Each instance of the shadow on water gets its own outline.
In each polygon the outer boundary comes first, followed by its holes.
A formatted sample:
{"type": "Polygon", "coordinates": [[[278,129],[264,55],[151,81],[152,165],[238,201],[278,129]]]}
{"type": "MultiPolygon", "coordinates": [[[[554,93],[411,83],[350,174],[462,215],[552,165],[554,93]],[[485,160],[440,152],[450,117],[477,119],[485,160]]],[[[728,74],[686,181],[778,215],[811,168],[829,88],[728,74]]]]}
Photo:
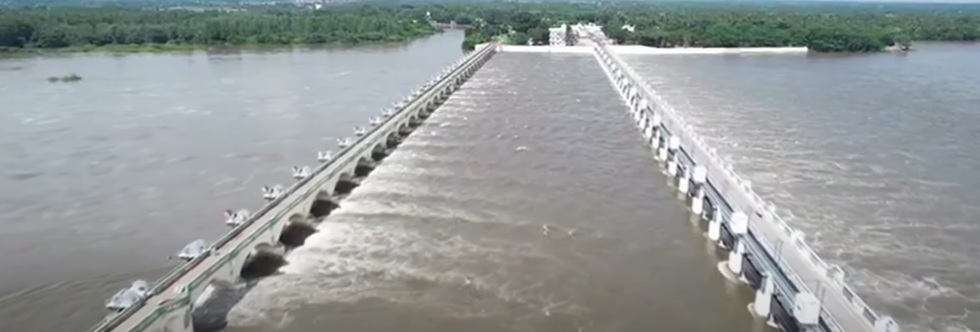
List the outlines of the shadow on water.
{"type": "Polygon", "coordinates": [[[278,274],[281,267],[285,266],[288,262],[285,257],[290,251],[304,244],[305,239],[316,232],[315,225],[304,221],[293,221],[290,225],[285,228],[280,238],[282,246],[274,247],[258,247],[255,252],[249,257],[241,271],[240,275],[243,282],[239,284],[213,284],[214,289],[209,298],[201,305],[195,309],[192,315],[194,330],[207,332],[223,330],[227,325],[227,317],[232,308],[253,288],[264,278],[278,274]]]}
{"type": "Polygon", "coordinates": [[[243,285],[228,285],[221,287],[216,287],[208,300],[194,310],[192,316],[194,331],[207,332],[211,332],[223,330],[228,324],[227,317],[232,308],[253,288],[258,284],[259,280],[254,280],[243,283],[243,285]]]}
{"type": "Polygon", "coordinates": [[[288,264],[286,257],[292,250],[304,244],[306,238],[317,232],[316,226],[333,210],[340,206],[337,202],[343,199],[345,194],[316,200],[311,210],[311,218],[306,220],[290,220],[290,224],[285,228],[279,239],[281,243],[275,246],[259,245],[249,257],[240,272],[241,283],[235,284],[212,283],[214,289],[206,301],[194,309],[192,316],[193,320],[194,331],[203,331],[207,332],[224,330],[228,323],[227,317],[232,308],[253,288],[264,278],[280,274],[279,269],[288,264]]]}
{"type": "Polygon", "coordinates": [[[301,246],[305,243],[305,239],[318,231],[312,223],[302,222],[293,222],[284,229],[280,237],[280,243],[287,247],[287,252],[293,248],[301,246]]]}
{"type": "Polygon", "coordinates": [[[250,255],[242,269],[241,274],[241,278],[246,281],[257,280],[275,274],[280,268],[288,263],[284,257],[288,252],[287,248],[264,248],[262,249],[256,249],[256,252],[250,255]]]}

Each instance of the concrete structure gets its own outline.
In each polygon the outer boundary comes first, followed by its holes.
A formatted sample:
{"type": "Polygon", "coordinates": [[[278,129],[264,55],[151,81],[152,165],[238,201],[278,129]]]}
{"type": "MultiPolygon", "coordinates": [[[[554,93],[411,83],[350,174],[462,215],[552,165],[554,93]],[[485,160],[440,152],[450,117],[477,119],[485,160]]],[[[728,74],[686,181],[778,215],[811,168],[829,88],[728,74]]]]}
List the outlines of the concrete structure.
{"type": "Polygon", "coordinates": [[[581,39],[589,38],[589,37],[603,34],[602,30],[602,26],[590,22],[585,24],[579,23],[571,26],[571,29],[576,36],[581,39]]]}
{"type": "Polygon", "coordinates": [[[568,25],[563,24],[559,27],[549,28],[549,46],[567,46],[567,35],[568,25]]]}
{"type": "Polygon", "coordinates": [[[585,46],[537,46],[515,45],[501,45],[498,51],[509,53],[558,53],[581,54],[592,54],[592,48],[585,46]]]}
{"type": "Polygon", "coordinates": [[[372,120],[372,128],[358,130],[359,138],[341,143],[343,147],[335,157],[327,159],[309,173],[297,172],[299,180],[290,187],[266,198],[271,201],[250,218],[244,218],[207,249],[183,258],[189,259],[155,283],[142,299],[106,319],[89,331],[95,332],[114,331],[137,332],[145,331],[162,332],[188,332],[193,330],[191,317],[194,307],[213,282],[236,282],[249,257],[278,246],[281,233],[290,224],[307,222],[312,215],[323,214],[323,205],[331,205],[331,195],[338,191],[348,191],[357,185],[351,182],[364,168],[369,168],[403,137],[407,135],[485,63],[497,50],[493,45],[483,45],[453,66],[438,79],[419,91],[394,111],[385,113],[385,117],[372,120]]]}
{"type": "Polygon", "coordinates": [[[696,47],[682,48],[678,47],[674,48],[661,48],[638,45],[618,45],[616,46],[607,46],[612,51],[618,55],[691,55],[695,54],[710,55],[751,54],[780,54],[787,55],[792,54],[805,55],[810,51],[807,47],[756,47],[734,48],[708,48],[696,47]]]}
{"type": "Polygon", "coordinates": [[[862,301],[844,281],[844,273],[839,267],[827,264],[805,243],[803,233],[792,229],[775,214],[774,207],[751,191],[751,184],[737,176],[682,120],[635,72],[619,59],[598,28],[572,28],[577,33],[591,34],[588,47],[541,46],[537,47],[483,44],[392,111],[371,120],[371,129],[355,129],[356,140],[344,140],[337,156],[322,156],[323,162],[314,169],[298,168],[294,170],[298,182],[286,189],[265,192],[270,202],[251,217],[231,216],[228,222],[234,228],[211,245],[196,240],[178,255],[188,260],[147,289],[142,283],[120,298],[139,298],[134,305],[121,304],[122,310],[103,321],[89,332],[192,331],[191,313],[213,282],[236,281],[250,258],[276,247],[286,225],[307,223],[310,217],[320,217],[337,205],[331,201],[334,193],[350,191],[356,184],[356,179],[370,169],[444,101],[457,88],[497,52],[564,52],[594,55],[629,107],[629,111],[647,142],[695,213],[707,224],[707,238],[728,252],[728,260],[719,264],[719,271],[731,280],[744,283],[756,290],[756,300],[748,306],[750,312],[787,331],[862,332],[898,332],[900,327],[890,317],[878,315],[862,301]]]}
{"type": "MultiPolygon", "coordinates": [[[[609,51],[618,55],[693,55],[697,54],[704,55],[741,55],[764,54],[801,55],[805,55],[809,50],[805,47],[739,48],[659,48],[635,45],[607,45],[606,47],[609,51]]],[[[574,46],[539,46],[517,45],[503,45],[498,49],[502,52],[531,53],[557,53],[580,54],[593,54],[593,47],[584,45],[574,46]]]]}
{"type": "Polygon", "coordinates": [[[805,242],[803,233],[790,227],[775,214],[775,208],[752,191],[750,183],[737,176],[729,165],[725,165],[713,150],[707,148],[703,142],[653,90],[604,43],[601,35],[592,45],[598,61],[628,105],[630,114],[659,161],[663,162],[669,176],[673,177],[677,188],[690,204],[692,212],[708,223],[707,238],[729,252],[727,261],[719,264],[719,271],[730,279],[747,284],[757,291],[755,301],[749,305],[749,311],[786,331],[869,332],[897,332],[900,328],[891,317],[878,315],[864,303],[844,281],[844,273],[841,268],[824,262],[805,242]]]}

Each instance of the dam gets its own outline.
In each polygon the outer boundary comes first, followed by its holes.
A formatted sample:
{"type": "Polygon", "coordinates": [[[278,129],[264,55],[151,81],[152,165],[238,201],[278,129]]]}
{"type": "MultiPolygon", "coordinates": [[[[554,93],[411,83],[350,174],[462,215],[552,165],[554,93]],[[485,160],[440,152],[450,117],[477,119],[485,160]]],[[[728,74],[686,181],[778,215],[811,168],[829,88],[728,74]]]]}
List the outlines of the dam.
{"type": "MultiPolygon", "coordinates": [[[[898,331],[897,323],[885,316],[880,316],[864,304],[843,281],[843,272],[822,262],[806,245],[802,233],[795,232],[768,212],[773,208],[751,193],[751,186],[713,158],[712,153],[687,131],[677,116],[657,107],[656,95],[647,89],[640,79],[597,39],[584,53],[593,55],[628,105],[629,113],[658,160],[662,162],[676,189],[684,194],[692,212],[708,222],[708,238],[730,252],[729,259],[718,267],[722,275],[745,283],[757,292],[755,300],[748,311],[788,331],[898,331]]],[[[354,133],[355,138],[338,142],[339,153],[324,152],[315,157],[322,163],[314,168],[302,167],[296,170],[297,183],[289,187],[271,186],[262,192],[268,204],[253,214],[246,211],[229,211],[229,224],[233,229],[213,243],[199,242],[185,249],[187,262],[159,281],[147,286],[146,295],[108,318],[90,331],[191,331],[190,313],[210,283],[223,281],[235,282],[251,257],[277,245],[287,225],[308,223],[310,219],[324,216],[337,206],[332,196],[349,192],[381,160],[488,61],[497,53],[521,52],[492,44],[481,46],[416,94],[370,123],[370,127],[354,133]]]]}
{"type": "Polygon", "coordinates": [[[241,210],[228,212],[228,224],[233,228],[214,243],[191,242],[180,255],[186,262],[152,285],[136,284],[131,288],[117,294],[116,299],[139,298],[134,303],[115,306],[119,310],[89,331],[191,331],[193,305],[214,281],[235,281],[239,278],[250,257],[277,246],[284,229],[292,223],[306,223],[309,219],[327,214],[335,203],[329,201],[333,193],[349,191],[357,184],[352,182],[356,174],[372,167],[375,159],[383,158],[386,150],[398,144],[398,140],[411,132],[475,71],[492,56],[496,49],[489,45],[484,45],[455,64],[404,102],[396,105],[395,110],[383,112],[383,119],[372,120],[372,129],[355,130],[356,139],[346,138],[338,141],[339,153],[323,152],[315,156],[322,164],[311,170],[307,167],[296,169],[297,182],[287,188],[280,185],[263,188],[263,197],[270,202],[254,214],[241,210]]]}
{"type": "Polygon", "coordinates": [[[644,138],[649,140],[658,160],[664,163],[668,175],[675,178],[678,191],[690,202],[692,213],[699,215],[709,223],[707,236],[730,253],[727,261],[718,265],[721,273],[748,284],[757,291],[755,300],[748,309],[754,314],[772,320],[774,324],[787,331],[899,331],[899,326],[891,317],[878,315],[862,301],[844,281],[844,272],[840,267],[827,264],[806,244],[803,233],[792,228],[775,214],[775,206],[765,201],[752,191],[751,183],[740,178],[730,166],[723,165],[714,150],[708,149],[679,116],[663,103],[647,84],[613,52],[608,51],[605,39],[597,35],[593,48],[601,64],[628,104],[632,115],[644,138]]]}

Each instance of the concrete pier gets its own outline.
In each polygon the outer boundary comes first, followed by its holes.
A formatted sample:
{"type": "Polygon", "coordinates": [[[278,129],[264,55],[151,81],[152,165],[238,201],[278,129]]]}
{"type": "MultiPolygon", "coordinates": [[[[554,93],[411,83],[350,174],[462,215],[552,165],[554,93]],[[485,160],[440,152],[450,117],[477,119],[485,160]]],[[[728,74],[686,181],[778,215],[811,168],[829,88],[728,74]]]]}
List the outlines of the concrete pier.
{"type": "Polygon", "coordinates": [[[226,284],[238,281],[246,264],[254,255],[281,255],[280,236],[290,223],[308,223],[312,217],[319,217],[336,205],[329,199],[336,193],[349,190],[358,184],[357,178],[367,172],[396,145],[430,114],[497,52],[495,45],[482,45],[449,68],[436,80],[431,82],[395,107],[382,113],[380,117],[372,119],[369,128],[357,127],[350,138],[338,140],[339,151],[335,154],[323,152],[318,156],[310,156],[311,161],[318,161],[319,165],[310,169],[301,166],[294,169],[295,183],[290,186],[276,186],[264,189],[262,195],[269,202],[255,213],[248,216],[228,212],[231,229],[215,242],[206,246],[194,241],[202,250],[186,250],[180,255],[185,262],[154,283],[140,300],[109,316],[89,331],[94,332],[119,331],[188,332],[193,331],[191,316],[195,306],[208,291],[212,283],[226,284]]]}
{"type": "Polygon", "coordinates": [[[735,281],[744,283],[756,290],[756,299],[749,307],[749,311],[786,331],[873,332],[897,332],[900,328],[892,318],[878,314],[864,303],[845,282],[843,270],[823,261],[805,242],[803,233],[790,227],[775,214],[775,208],[752,191],[751,183],[737,176],[731,167],[723,163],[714,150],[708,149],[704,143],[673,109],[654,92],[605,42],[604,36],[592,36],[595,56],[628,106],[630,112],[644,138],[648,139],[657,159],[665,164],[667,174],[675,178],[678,190],[690,201],[692,211],[708,222],[708,238],[719,247],[729,251],[728,260],[719,265],[720,272],[735,281]]]}

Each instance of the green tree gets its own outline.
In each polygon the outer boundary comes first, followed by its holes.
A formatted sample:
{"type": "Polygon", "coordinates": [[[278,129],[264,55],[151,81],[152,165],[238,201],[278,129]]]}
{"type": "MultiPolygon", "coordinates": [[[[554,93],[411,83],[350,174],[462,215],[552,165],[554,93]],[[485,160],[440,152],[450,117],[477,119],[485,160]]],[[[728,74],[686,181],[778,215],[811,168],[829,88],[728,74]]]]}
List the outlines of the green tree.
{"type": "Polygon", "coordinates": [[[290,6],[251,6],[244,10],[233,11],[220,9],[200,10],[146,10],[142,8],[114,7],[32,7],[0,11],[0,49],[53,49],[71,47],[123,45],[189,45],[284,44],[367,43],[401,41],[427,36],[438,31],[427,22],[417,20],[415,13],[392,6],[358,5],[332,5],[329,10],[315,10],[290,6]]]}
{"type": "Polygon", "coordinates": [[[462,4],[418,5],[414,10],[437,8],[443,12],[470,15],[484,24],[480,29],[467,30],[467,41],[486,42],[500,34],[526,33],[538,44],[547,44],[547,29],[561,22],[592,22],[603,26],[604,33],[619,44],[638,44],[657,47],[759,47],[806,46],[816,52],[877,52],[889,46],[908,47],[914,40],[959,41],[980,41],[980,5],[924,4],[795,3],[790,5],[770,3],[672,2],[624,3],[617,2],[597,4],[585,3],[551,3],[479,2],[462,4]],[[635,27],[634,31],[623,29],[626,25],[635,27]]]}

